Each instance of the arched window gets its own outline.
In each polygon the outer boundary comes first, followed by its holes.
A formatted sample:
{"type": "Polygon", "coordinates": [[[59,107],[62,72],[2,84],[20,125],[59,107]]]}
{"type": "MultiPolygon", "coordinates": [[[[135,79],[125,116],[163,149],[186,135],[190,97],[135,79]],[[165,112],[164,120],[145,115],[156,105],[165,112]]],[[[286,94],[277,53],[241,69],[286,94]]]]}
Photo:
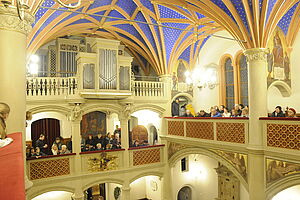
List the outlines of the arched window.
{"type": "Polygon", "coordinates": [[[234,100],[234,69],[233,67],[231,58],[227,58],[225,61],[224,65],[225,73],[225,83],[226,105],[229,109],[231,109],[233,108],[235,103],[234,100]]]}
{"type": "Polygon", "coordinates": [[[192,200],[192,189],[190,187],[186,186],[184,186],[184,187],[179,190],[181,191],[179,191],[177,196],[177,200],[192,200]]]}
{"type": "Polygon", "coordinates": [[[246,57],[243,53],[240,57],[239,55],[239,84],[240,88],[239,92],[240,102],[244,105],[248,105],[248,69],[247,64],[246,57]]]}

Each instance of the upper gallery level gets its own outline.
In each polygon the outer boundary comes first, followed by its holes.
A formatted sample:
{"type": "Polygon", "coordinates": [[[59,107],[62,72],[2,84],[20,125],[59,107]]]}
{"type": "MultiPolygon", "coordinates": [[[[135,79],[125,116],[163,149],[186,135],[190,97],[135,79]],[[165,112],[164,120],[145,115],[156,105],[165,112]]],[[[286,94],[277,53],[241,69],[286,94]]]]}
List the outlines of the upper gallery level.
{"type": "MultiPolygon", "coordinates": [[[[28,66],[28,70],[26,88],[27,101],[46,100],[103,99],[124,99],[132,97],[136,100],[143,99],[150,97],[154,100],[168,100],[171,96],[171,80],[170,76],[141,76],[134,71],[137,66],[131,67],[134,63],[133,58],[125,50],[125,46],[120,44],[120,41],[97,38],[72,37],[72,39],[58,38],[54,41],[49,43],[38,50],[35,55],[31,56],[28,66]]],[[[185,92],[193,90],[185,83],[180,83],[176,91],[181,92],[185,92]]]]}

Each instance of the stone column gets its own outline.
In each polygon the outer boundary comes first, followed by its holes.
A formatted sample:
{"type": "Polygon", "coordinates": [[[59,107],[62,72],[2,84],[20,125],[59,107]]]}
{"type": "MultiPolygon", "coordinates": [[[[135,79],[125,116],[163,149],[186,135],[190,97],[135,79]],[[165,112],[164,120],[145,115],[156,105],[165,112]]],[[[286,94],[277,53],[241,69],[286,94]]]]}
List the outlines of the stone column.
{"type": "MultiPolygon", "coordinates": [[[[33,16],[27,13],[24,14],[24,20],[19,19],[16,8],[8,7],[0,7],[0,64],[1,68],[0,73],[0,101],[8,104],[11,109],[7,122],[7,133],[22,132],[24,152],[24,159],[25,157],[25,141],[26,139],[25,130],[26,96],[26,36],[31,30],[31,24],[34,20],[33,16]]],[[[24,161],[25,171],[25,184],[26,190],[33,185],[28,179],[26,175],[26,160],[24,161]]]]}
{"type": "Polygon", "coordinates": [[[76,153],[75,160],[75,166],[74,171],[75,169],[75,174],[77,174],[77,175],[81,173],[81,158],[80,154],[81,150],[81,142],[80,131],[80,127],[81,117],[78,118],[72,121],[71,131],[72,135],[72,153],[76,153]]]}
{"type": "Polygon", "coordinates": [[[160,77],[160,81],[165,83],[164,91],[164,95],[165,94],[163,98],[167,100],[168,102],[166,104],[166,110],[164,114],[166,116],[171,116],[171,111],[172,95],[172,76],[168,74],[164,75],[161,75],[160,77]]]}
{"type": "Polygon", "coordinates": [[[267,116],[267,56],[270,50],[262,48],[256,48],[254,49],[249,49],[243,52],[247,58],[248,68],[248,87],[249,109],[249,147],[255,149],[261,149],[263,144],[262,143],[263,140],[262,135],[262,127],[258,117],[263,117],[267,116]]]}
{"type": "Polygon", "coordinates": [[[270,50],[261,48],[255,49],[247,49],[244,53],[247,59],[248,67],[248,85],[249,107],[249,143],[248,147],[251,151],[248,155],[248,173],[249,195],[249,200],[265,200],[265,169],[264,158],[262,148],[263,150],[263,130],[262,125],[259,120],[259,117],[263,117],[267,116],[267,56],[270,50]]]}
{"type": "Polygon", "coordinates": [[[121,189],[121,200],[129,200],[130,198],[130,191],[131,187],[130,189],[130,184],[126,181],[123,185],[121,189]]]}
{"type": "Polygon", "coordinates": [[[129,167],[129,150],[128,152],[129,144],[129,139],[128,126],[128,122],[129,118],[128,115],[126,115],[122,114],[124,115],[119,115],[120,124],[121,130],[121,145],[124,150],[125,148],[124,155],[124,167],[127,168],[129,167]]]}
{"type": "Polygon", "coordinates": [[[248,174],[249,194],[249,200],[265,200],[266,198],[265,192],[266,188],[265,180],[265,168],[264,157],[263,153],[259,154],[248,154],[248,174]]]}
{"type": "Polygon", "coordinates": [[[77,200],[84,200],[84,194],[82,190],[82,186],[80,181],[76,181],[74,182],[75,190],[75,191],[73,195],[72,194],[72,199],[77,200]]]}

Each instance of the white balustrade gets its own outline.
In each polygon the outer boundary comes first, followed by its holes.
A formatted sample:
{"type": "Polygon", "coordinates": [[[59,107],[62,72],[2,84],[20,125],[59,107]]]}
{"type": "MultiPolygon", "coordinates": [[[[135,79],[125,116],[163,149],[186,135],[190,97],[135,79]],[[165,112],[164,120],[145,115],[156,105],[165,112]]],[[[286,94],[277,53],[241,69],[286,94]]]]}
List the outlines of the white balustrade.
{"type": "Polygon", "coordinates": [[[26,88],[27,96],[47,96],[66,95],[74,95],[77,89],[77,78],[75,77],[28,77],[27,80],[26,84],[26,88]]]}
{"type": "Polygon", "coordinates": [[[165,96],[164,86],[165,88],[165,86],[163,82],[157,82],[139,81],[132,81],[132,89],[134,96],[141,97],[160,97],[165,96]]]}

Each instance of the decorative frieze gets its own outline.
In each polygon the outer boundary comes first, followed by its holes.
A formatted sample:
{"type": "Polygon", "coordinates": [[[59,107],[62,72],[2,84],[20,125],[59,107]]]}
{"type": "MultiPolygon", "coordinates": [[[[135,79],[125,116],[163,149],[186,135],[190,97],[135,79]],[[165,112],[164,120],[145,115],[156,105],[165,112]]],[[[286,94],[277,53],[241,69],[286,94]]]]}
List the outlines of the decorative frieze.
{"type": "Polygon", "coordinates": [[[34,20],[33,16],[26,12],[24,12],[24,19],[22,20],[20,20],[16,8],[8,7],[0,7],[0,29],[8,30],[12,31],[16,31],[27,35],[31,30],[32,29],[31,25],[34,21],[34,20]]]}
{"type": "Polygon", "coordinates": [[[252,49],[248,49],[244,51],[244,55],[246,56],[247,62],[256,61],[263,61],[267,62],[267,58],[269,53],[269,49],[263,48],[254,48],[252,49]]]}
{"type": "Polygon", "coordinates": [[[266,178],[267,184],[269,184],[280,179],[293,174],[299,174],[300,172],[300,164],[298,163],[286,162],[286,161],[271,159],[267,158],[266,161],[267,168],[266,173],[266,178]]]}

